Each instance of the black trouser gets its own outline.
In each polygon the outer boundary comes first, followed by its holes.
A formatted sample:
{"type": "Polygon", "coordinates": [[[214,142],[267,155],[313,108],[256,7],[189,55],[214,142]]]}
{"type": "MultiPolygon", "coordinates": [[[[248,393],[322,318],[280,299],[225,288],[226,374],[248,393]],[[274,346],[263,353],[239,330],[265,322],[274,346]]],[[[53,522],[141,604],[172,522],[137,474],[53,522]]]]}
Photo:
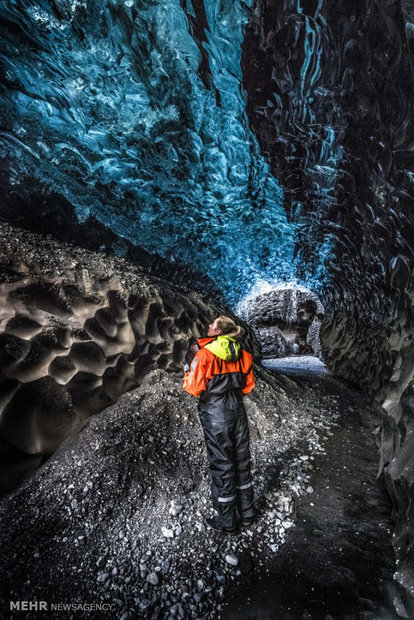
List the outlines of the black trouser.
{"type": "Polygon", "coordinates": [[[218,515],[216,520],[221,527],[235,527],[237,508],[241,517],[250,517],[254,516],[253,497],[253,488],[250,463],[249,431],[247,417],[240,391],[236,391],[219,396],[215,395],[211,402],[204,402],[199,404],[199,413],[204,432],[209,467],[212,479],[211,485],[213,505],[218,515]]]}

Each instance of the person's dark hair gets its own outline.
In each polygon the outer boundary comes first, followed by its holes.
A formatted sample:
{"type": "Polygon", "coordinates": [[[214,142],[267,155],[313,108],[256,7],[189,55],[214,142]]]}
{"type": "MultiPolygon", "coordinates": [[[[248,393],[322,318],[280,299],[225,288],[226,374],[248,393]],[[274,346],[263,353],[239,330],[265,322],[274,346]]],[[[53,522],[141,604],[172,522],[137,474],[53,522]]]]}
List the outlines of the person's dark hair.
{"type": "Polygon", "coordinates": [[[241,339],[244,333],[243,327],[239,326],[229,317],[222,315],[216,318],[216,323],[218,327],[223,333],[223,335],[229,336],[239,340],[241,339]]]}

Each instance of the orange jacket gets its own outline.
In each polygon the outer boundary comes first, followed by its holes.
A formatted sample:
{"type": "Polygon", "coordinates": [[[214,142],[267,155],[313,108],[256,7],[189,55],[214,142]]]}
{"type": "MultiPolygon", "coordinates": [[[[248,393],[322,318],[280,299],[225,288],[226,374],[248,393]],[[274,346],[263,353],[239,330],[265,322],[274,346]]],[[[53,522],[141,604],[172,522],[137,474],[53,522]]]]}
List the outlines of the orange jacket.
{"type": "Polygon", "coordinates": [[[243,394],[248,394],[255,386],[255,381],[252,369],[252,355],[244,349],[240,349],[240,356],[238,359],[229,361],[222,359],[204,347],[216,339],[209,337],[196,340],[201,348],[196,354],[191,364],[190,371],[186,372],[183,378],[183,388],[189,393],[197,397],[204,391],[214,390],[223,391],[234,389],[240,389],[243,394]]]}

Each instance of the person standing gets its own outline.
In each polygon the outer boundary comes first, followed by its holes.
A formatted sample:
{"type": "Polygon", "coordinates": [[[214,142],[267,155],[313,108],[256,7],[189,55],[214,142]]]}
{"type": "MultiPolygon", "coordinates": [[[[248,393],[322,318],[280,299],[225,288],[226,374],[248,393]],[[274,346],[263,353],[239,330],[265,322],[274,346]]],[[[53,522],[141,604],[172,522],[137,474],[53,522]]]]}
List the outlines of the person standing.
{"type": "Polygon", "coordinates": [[[244,330],[229,317],[219,316],[209,326],[207,337],[199,339],[191,347],[195,355],[183,378],[183,389],[198,398],[198,408],[200,420],[203,428],[211,479],[212,500],[216,515],[205,520],[207,526],[218,531],[231,533],[237,531],[238,519],[244,524],[250,524],[254,517],[253,484],[250,466],[249,428],[243,398],[247,394],[256,386],[252,368],[252,355],[241,347],[240,340],[244,330]]]}

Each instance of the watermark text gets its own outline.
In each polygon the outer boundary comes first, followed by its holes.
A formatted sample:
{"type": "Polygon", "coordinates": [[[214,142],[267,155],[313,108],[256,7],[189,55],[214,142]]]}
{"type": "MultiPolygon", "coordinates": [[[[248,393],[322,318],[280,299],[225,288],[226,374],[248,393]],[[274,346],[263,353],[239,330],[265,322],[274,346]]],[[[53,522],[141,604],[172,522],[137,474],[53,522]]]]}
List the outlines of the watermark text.
{"type": "Polygon", "coordinates": [[[44,601],[33,600],[35,601],[10,601],[10,610],[13,611],[112,611],[115,607],[115,603],[71,603],[61,602],[51,603],[44,601]]]}

